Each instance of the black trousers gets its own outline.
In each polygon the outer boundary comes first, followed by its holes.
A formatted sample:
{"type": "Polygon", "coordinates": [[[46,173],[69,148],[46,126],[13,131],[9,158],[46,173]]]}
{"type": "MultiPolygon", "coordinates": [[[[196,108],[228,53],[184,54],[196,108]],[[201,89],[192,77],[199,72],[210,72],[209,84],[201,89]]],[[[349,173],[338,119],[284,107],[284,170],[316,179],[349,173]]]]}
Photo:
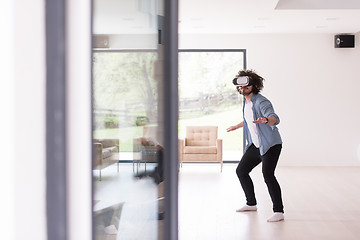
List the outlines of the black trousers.
{"type": "Polygon", "coordinates": [[[247,205],[252,206],[257,204],[254,191],[254,186],[249,174],[261,161],[262,163],[262,170],[263,176],[273,203],[273,212],[284,212],[280,186],[274,174],[277,163],[281,152],[282,146],[281,144],[273,146],[262,156],[260,154],[259,149],[252,144],[247,150],[243,156],[237,167],[236,172],[246,197],[247,205]]]}

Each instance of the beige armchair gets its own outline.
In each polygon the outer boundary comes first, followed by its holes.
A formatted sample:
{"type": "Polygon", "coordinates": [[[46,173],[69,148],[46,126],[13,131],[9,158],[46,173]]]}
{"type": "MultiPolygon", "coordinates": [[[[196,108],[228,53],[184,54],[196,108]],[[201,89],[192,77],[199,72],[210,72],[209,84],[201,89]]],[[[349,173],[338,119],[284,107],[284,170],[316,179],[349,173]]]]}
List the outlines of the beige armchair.
{"type": "Polygon", "coordinates": [[[115,163],[117,163],[117,170],[119,173],[119,139],[93,139],[93,152],[94,150],[93,169],[95,170],[99,170],[99,179],[101,182],[101,171],[102,169],[115,163]]]}
{"type": "Polygon", "coordinates": [[[179,139],[179,162],[181,166],[183,162],[219,162],[221,165],[221,173],[223,165],[222,152],[222,139],[218,139],[218,126],[186,126],[186,135],[185,139],[179,139]]]}

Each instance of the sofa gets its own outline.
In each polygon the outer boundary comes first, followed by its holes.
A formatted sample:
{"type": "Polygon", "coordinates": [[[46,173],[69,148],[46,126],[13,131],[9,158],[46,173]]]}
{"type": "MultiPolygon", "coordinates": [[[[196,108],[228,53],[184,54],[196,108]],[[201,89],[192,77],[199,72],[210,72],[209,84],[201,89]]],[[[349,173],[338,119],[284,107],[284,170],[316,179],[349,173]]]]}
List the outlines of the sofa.
{"type": "Polygon", "coordinates": [[[117,170],[119,173],[119,139],[93,139],[93,145],[94,157],[93,162],[93,170],[99,170],[99,178],[101,182],[101,170],[115,163],[117,163],[117,170]]]}

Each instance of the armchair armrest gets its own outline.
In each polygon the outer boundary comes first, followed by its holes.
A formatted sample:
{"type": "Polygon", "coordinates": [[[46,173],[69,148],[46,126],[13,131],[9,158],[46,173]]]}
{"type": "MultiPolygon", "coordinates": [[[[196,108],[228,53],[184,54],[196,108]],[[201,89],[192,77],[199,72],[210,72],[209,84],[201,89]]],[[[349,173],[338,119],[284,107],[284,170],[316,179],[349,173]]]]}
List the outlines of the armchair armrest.
{"type": "Polygon", "coordinates": [[[94,164],[93,168],[94,167],[98,166],[102,164],[102,151],[103,147],[101,143],[93,143],[94,158],[93,162],[94,160],[94,164]]]}
{"type": "Polygon", "coordinates": [[[133,152],[139,152],[141,151],[141,147],[142,137],[135,137],[133,140],[133,152]]]}
{"type": "Polygon", "coordinates": [[[183,154],[185,142],[184,139],[178,139],[178,148],[179,158],[179,162],[182,162],[183,158],[183,154]]]}
{"type": "Polygon", "coordinates": [[[216,143],[217,151],[217,159],[222,162],[222,151],[223,143],[223,139],[217,139],[216,143]]]}

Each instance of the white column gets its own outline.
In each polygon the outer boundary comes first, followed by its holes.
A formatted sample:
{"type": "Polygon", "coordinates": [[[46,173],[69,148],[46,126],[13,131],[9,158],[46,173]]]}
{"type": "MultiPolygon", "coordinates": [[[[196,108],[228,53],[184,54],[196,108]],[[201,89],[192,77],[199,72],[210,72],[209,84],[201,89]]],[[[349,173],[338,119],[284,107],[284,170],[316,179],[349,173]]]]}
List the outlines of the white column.
{"type": "Polygon", "coordinates": [[[67,74],[67,147],[68,153],[67,157],[68,185],[68,240],[90,240],[92,231],[91,221],[92,217],[91,188],[91,127],[91,65],[92,61],[91,56],[91,1],[87,0],[80,0],[72,1],[70,0],[66,2],[67,8],[66,42],[67,46],[66,54],[67,58],[66,62],[67,74]]]}

